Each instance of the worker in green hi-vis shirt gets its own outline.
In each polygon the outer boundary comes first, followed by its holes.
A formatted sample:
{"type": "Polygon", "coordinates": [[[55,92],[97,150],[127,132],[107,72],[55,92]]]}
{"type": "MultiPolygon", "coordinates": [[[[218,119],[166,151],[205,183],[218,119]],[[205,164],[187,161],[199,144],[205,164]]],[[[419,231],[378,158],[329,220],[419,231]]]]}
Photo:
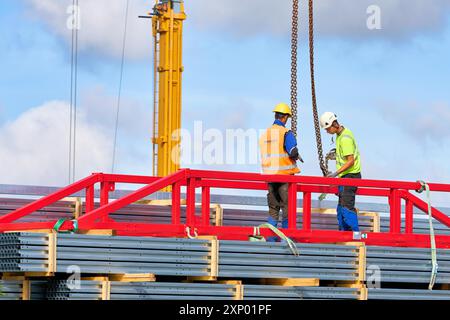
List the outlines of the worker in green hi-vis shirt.
{"type": "MultiPolygon", "coordinates": [[[[356,179],[361,179],[361,162],[360,155],[356,141],[352,131],[339,124],[337,116],[331,112],[326,112],[321,116],[320,123],[322,128],[332,135],[336,134],[336,163],[337,171],[328,175],[328,177],[334,177],[356,179]]],[[[344,231],[348,231],[359,232],[357,212],[355,208],[355,200],[357,187],[349,186],[339,186],[339,201],[337,209],[337,215],[339,226],[339,230],[344,231]]]]}

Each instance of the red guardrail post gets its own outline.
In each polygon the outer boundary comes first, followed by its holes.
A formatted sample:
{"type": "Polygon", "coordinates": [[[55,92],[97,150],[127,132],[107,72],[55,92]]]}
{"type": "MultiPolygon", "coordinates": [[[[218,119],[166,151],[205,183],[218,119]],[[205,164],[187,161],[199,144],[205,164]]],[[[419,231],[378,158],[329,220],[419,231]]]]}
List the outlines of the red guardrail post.
{"type": "Polygon", "coordinates": [[[94,195],[95,197],[94,188],[94,183],[86,188],[85,208],[85,213],[88,213],[94,210],[94,195]]]}
{"type": "Polygon", "coordinates": [[[288,192],[288,225],[289,229],[293,229],[293,230],[297,229],[297,184],[295,183],[289,183],[288,192]]]}
{"type": "Polygon", "coordinates": [[[194,178],[189,177],[187,180],[187,188],[186,193],[187,197],[186,202],[187,200],[186,217],[186,223],[187,225],[191,225],[195,224],[195,195],[196,179],[194,178]]]}
{"type": "Polygon", "coordinates": [[[108,204],[109,202],[109,183],[105,182],[101,182],[100,199],[100,206],[103,206],[108,204]]]}
{"type": "Polygon", "coordinates": [[[309,192],[304,192],[303,195],[303,230],[306,231],[311,231],[311,193],[309,192]]]}
{"type": "Polygon", "coordinates": [[[399,195],[399,191],[395,189],[393,189],[392,191],[391,189],[390,202],[389,200],[390,206],[390,232],[393,233],[401,233],[401,199],[399,195]]]}
{"type": "Polygon", "coordinates": [[[202,187],[202,225],[205,226],[209,226],[210,224],[210,187],[202,187]]]}
{"type": "Polygon", "coordinates": [[[177,182],[172,185],[172,224],[177,225],[181,224],[181,206],[180,208],[181,200],[181,182],[177,182]]]}
{"type": "MultiPolygon", "coordinates": [[[[100,199],[100,205],[103,206],[108,205],[109,203],[109,192],[114,191],[115,183],[113,182],[103,182],[105,181],[101,182],[100,199]]],[[[108,215],[104,215],[101,220],[102,222],[106,222],[110,221],[109,217],[108,215]]],[[[113,212],[108,212],[111,213],[113,212]]]]}
{"type": "Polygon", "coordinates": [[[412,220],[414,219],[413,212],[413,204],[411,200],[407,199],[406,200],[405,219],[405,233],[408,234],[412,234],[413,232],[414,221],[412,220]]]}

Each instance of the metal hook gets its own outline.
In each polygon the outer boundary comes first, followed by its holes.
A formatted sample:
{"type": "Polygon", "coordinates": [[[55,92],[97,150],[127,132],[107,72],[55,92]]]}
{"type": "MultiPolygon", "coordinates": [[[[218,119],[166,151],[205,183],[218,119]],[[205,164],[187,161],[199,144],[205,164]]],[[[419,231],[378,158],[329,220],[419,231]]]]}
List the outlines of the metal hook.
{"type": "Polygon", "coordinates": [[[190,231],[190,227],[186,227],[186,232],[189,239],[196,239],[198,236],[197,230],[194,227],[194,236],[191,235],[190,231]]]}

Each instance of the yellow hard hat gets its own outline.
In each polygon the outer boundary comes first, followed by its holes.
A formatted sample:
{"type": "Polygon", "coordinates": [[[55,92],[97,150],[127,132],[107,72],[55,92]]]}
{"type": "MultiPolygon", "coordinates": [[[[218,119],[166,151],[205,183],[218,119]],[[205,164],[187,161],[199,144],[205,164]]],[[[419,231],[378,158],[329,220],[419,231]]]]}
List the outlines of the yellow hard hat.
{"type": "Polygon", "coordinates": [[[273,111],[274,112],[276,112],[284,114],[289,114],[287,115],[292,116],[291,108],[285,103],[281,103],[277,105],[273,111]]]}

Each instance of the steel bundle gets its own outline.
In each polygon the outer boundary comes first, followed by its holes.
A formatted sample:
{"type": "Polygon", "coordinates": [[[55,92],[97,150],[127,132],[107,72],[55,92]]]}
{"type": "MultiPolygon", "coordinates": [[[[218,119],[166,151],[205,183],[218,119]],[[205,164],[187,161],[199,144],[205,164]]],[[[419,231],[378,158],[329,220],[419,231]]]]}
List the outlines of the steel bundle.
{"type": "Polygon", "coordinates": [[[446,290],[434,290],[432,291],[423,289],[419,290],[415,289],[374,289],[368,288],[368,299],[371,300],[450,300],[450,291],[446,290]]]}
{"type": "Polygon", "coordinates": [[[20,300],[22,299],[23,291],[22,282],[20,281],[0,281],[0,300],[20,300]]]}
{"type": "Polygon", "coordinates": [[[0,280],[0,300],[24,300],[28,295],[27,299],[36,300],[44,300],[46,295],[46,287],[47,283],[46,281],[34,280],[33,281],[27,280],[0,280]],[[29,285],[28,289],[26,286],[29,285]]]}
{"type": "MultiPolygon", "coordinates": [[[[267,211],[236,209],[224,209],[223,216],[223,226],[257,226],[266,222],[267,222],[268,215],[267,211]]],[[[336,215],[313,212],[311,215],[311,225],[314,230],[338,230],[338,225],[336,215]]],[[[360,226],[362,231],[373,231],[373,219],[372,217],[361,215],[359,219],[360,226]]],[[[297,213],[297,226],[300,230],[303,226],[303,217],[302,213],[297,213]]]]}
{"type": "MultiPolygon", "coordinates": [[[[108,299],[113,300],[208,300],[231,300],[236,299],[237,290],[235,285],[228,284],[206,283],[202,284],[196,283],[162,283],[156,282],[128,283],[111,281],[109,284],[109,294],[108,299]]],[[[243,298],[246,300],[255,300],[298,299],[358,299],[360,294],[360,289],[355,288],[319,287],[291,287],[260,285],[242,285],[243,291],[243,298]]],[[[69,289],[67,281],[55,281],[49,285],[47,293],[47,299],[52,300],[98,300],[102,299],[102,290],[105,283],[101,281],[86,281],[82,280],[79,288],[69,289]]]]}
{"type": "Polygon", "coordinates": [[[219,277],[248,278],[319,278],[322,280],[343,280],[354,281],[358,278],[357,267],[358,255],[357,248],[353,246],[349,246],[326,244],[297,244],[300,256],[294,256],[286,244],[280,243],[248,242],[236,241],[221,241],[219,247],[219,277]]]}
{"type": "Polygon", "coordinates": [[[354,300],[359,299],[360,293],[360,289],[356,288],[328,287],[295,287],[275,286],[253,285],[245,285],[244,290],[244,300],[285,300],[312,299],[316,300],[323,299],[337,299],[354,300]]]}
{"type": "MultiPolygon", "coordinates": [[[[210,276],[211,246],[209,240],[200,240],[165,238],[94,236],[71,234],[58,234],[56,249],[56,273],[66,273],[70,266],[79,266],[82,273],[97,274],[151,273],[170,276],[210,276]]],[[[244,278],[319,278],[325,280],[354,280],[358,278],[357,269],[358,253],[355,246],[311,244],[299,244],[300,257],[294,256],[284,243],[260,243],[229,241],[220,241],[218,255],[219,277],[244,278]]],[[[49,236],[45,234],[21,233],[0,234],[0,272],[48,272],[49,256],[49,236]]]]}
{"type": "MultiPolygon", "coordinates": [[[[82,273],[94,274],[99,273],[111,273],[115,274],[134,273],[154,273],[159,275],[180,276],[208,276],[209,242],[204,240],[195,240],[167,238],[122,237],[104,236],[92,236],[72,234],[58,234],[56,252],[56,272],[65,274],[70,266],[79,266],[82,273]]],[[[8,234],[0,234],[0,272],[47,272],[49,256],[48,247],[49,242],[47,234],[19,233],[10,233],[8,234]]]]}
{"type": "MultiPolygon", "coordinates": [[[[383,247],[367,246],[367,269],[371,274],[379,268],[381,275],[380,282],[406,283],[429,283],[432,269],[431,253],[430,249],[391,247],[383,247]]],[[[439,266],[436,281],[439,284],[446,284],[450,283],[450,250],[437,249],[437,258],[439,266]]]]}

